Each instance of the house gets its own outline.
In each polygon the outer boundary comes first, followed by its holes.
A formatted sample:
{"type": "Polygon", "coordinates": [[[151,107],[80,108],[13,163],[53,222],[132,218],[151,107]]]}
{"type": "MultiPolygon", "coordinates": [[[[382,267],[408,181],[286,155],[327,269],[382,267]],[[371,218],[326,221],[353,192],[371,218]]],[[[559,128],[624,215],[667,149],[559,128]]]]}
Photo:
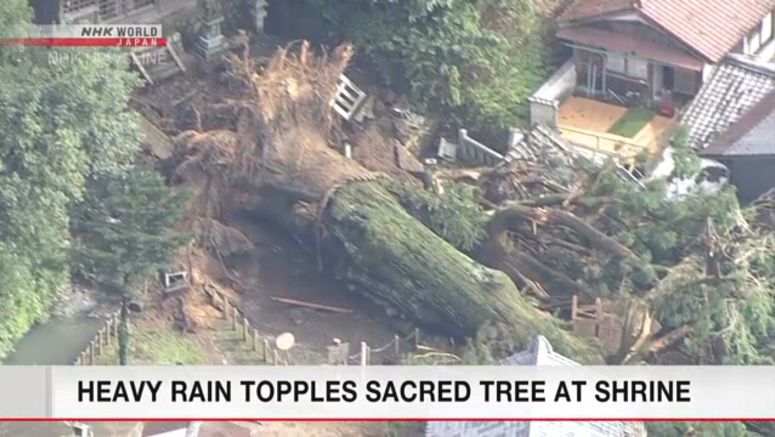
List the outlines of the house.
{"type": "Polygon", "coordinates": [[[36,16],[35,22],[43,24],[68,22],[77,23],[116,23],[125,24],[130,23],[171,24],[178,20],[196,13],[198,6],[198,0],[31,0],[36,16]]]}
{"type": "Polygon", "coordinates": [[[742,202],[748,203],[775,187],[775,91],[771,91],[768,95],[747,111],[734,123],[700,152],[702,156],[716,160],[724,164],[729,170],[731,183],[737,187],[738,195],[742,202]]]}
{"type": "Polygon", "coordinates": [[[691,144],[702,157],[720,162],[727,167],[730,182],[737,187],[740,200],[744,202],[751,201],[775,185],[775,126],[772,113],[775,109],[775,63],[764,63],[739,55],[730,55],[718,67],[686,110],[681,122],[689,131],[691,144]]]}
{"type": "Polygon", "coordinates": [[[250,437],[256,434],[260,430],[261,426],[256,423],[240,422],[145,422],[142,428],[142,433],[139,437],[250,437]]]}
{"type": "Polygon", "coordinates": [[[123,437],[141,437],[143,425],[141,422],[92,422],[88,423],[68,422],[4,422],[0,424],[0,437],[38,437],[42,436],[51,437],[98,437],[102,436],[123,437]]]}
{"type": "Polygon", "coordinates": [[[688,129],[692,146],[700,152],[704,149],[750,109],[775,89],[775,64],[758,62],[742,56],[731,55],[722,62],[706,82],[696,97],[686,109],[682,117],[682,124],[688,129]]]}
{"type": "MultiPolygon", "coordinates": [[[[521,437],[554,436],[577,437],[638,437],[645,436],[646,432],[643,423],[604,422],[451,422],[428,422],[425,433],[426,437],[493,437],[498,436],[521,437]]],[[[555,352],[546,338],[540,335],[535,337],[527,350],[515,354],[496,363],[498,365],[557,366],[576,366],[580,364],[555,352]]]]}
{"type": "Polygon", "coordinates": [[[775,53],[775,26],[773,22],[774,0],[577,0],[563,12],[557,36],[573,49],[578,78],[577,85],[590,94],[605,95],[610,89],[621,94],[628,91],[637,91],[652,99],[668,93],[686,98],[692,98],[717,65],[731,52],[772,58],[775,53]]]}
{"type": "Polygon", "coordinates": [[[634,154],[646,151],[653,155],[659,154],[674,128],[673,117],[693,99],[718,66],[731,54],[740,54],[767,60],[775,57],[775,0],[575,0],[561,13],[556,37],[573,53],[570,58],[531,98],[531,123],[557,127],[572,143],[618,158],[631,159],[634,154]],[[640,111],[627,110],[634,107],[645,108],[640,111]]]}

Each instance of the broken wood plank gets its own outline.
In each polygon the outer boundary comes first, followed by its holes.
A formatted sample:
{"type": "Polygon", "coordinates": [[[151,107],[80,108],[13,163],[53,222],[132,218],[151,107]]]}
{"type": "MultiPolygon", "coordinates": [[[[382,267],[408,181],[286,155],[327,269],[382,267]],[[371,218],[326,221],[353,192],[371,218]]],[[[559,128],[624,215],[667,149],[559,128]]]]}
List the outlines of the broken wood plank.
{"type": "Polygon", "coordinates": [[[693,329],[687,325],[682,325],[660,338],[651,343],[648,349],[648,353],[656,353],[665,349],[675,344],[693,332],[693,329]]]}
{"type": "Polygon", "coordinates": [[[143,77],[146,79],[149,84],[153,85],[155,83],[154,82],[141,62],[138,58],[135,52],[130,52],[130,56],[134,64],[138,69],[143,77]]]}
{"type": "Polygon", "coordinates": [[[298,306],[328,311],[339,313],[343,313],[348,314],[353,312],[353,310],[348,308],[338,307],[319,304],[297,300],[273,296],[270,296],[270,299],[274,301],[288,304],[298,306]]]}

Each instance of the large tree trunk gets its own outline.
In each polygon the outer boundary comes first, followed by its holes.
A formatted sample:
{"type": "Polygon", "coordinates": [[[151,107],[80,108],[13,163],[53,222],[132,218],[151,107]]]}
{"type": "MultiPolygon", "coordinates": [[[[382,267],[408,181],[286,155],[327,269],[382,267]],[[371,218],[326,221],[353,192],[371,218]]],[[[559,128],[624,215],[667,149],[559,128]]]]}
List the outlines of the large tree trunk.
{"type": "Polygon", "coordinates": [[[485,322],[499,322],[516,327],[527,335],[540,334],[546,336],[558,351],[586,362],[598,361],[599,357],[588,345],[564,329],[560,322],[537,308],[522,295],[507,275],[500,271],[487,268],[456,249],[409,214],[400,204],[397,198],[378,182],[357,182],[340,189],[333,196],[323,217],[323,225],[348,254],[352,268],[348,270],[349,279],[362,284],[357,290],[378,302],[396,309],[402,314],[460,336],[470,336],[485,322]]]}
{"type": "Polygon", "coordinates": [[[515,327],[526,335],[541,334],[546,336],[560,352],[583,361],[600,361],[598,354],[564,328],[561,322],[533,306],[504,273],[481,265],[439,237],[402,207],[397,197],[381,184],[384,177],[329,148],[328,137],[334,120],[330,119],[330,101],[351,53],[348,47],[338,48],[330,58],[316,58],[308,45],[302,44],[297,54],[281,49],[257,76],[254,64],[233,59],[230,71],[240,84],[243,110],[234,133],[223,131],[180,135],[176,142],[189,158],[176,171],[182,178],[192,180],[219,180],[220,191],[202,190],[207,196],[225,200],[224,192],[242,198],[243,205],[293,232],[313,246],[325,246],[328,261],[336,258],[346,280],[359,292],[407,317],[457,336],[471,337],[484,322],[499,322],[515,327]],[[193,172],[206,172],[206,177],[196,177],[193,172]]]}

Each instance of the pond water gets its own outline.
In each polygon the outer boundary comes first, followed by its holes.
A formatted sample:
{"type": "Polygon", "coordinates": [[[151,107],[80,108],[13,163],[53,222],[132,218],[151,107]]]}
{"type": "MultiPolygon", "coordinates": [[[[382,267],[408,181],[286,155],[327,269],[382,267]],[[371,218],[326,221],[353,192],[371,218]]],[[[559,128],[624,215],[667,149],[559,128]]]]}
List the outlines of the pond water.
{"type": "Polygon", "coordinates": [[[84,317],[77,317],[70,319],[57,319],[53,318],[46,322],[33,327],[15,346],[15,350],[3,360],[3,364],[10,365],[68,365],[73,363],[77,357],[97,332],[104,322],[98,318],[84,317]]]}

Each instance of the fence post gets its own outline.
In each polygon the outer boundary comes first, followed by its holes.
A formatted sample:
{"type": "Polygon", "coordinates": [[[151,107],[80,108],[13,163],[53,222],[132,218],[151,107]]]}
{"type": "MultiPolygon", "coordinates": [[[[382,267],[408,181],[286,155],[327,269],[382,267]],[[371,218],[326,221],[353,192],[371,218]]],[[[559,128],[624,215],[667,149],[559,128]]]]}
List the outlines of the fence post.
{"type": "Polygon", "coordinates": [[[94,340],[91,340],[89,347],[90,360],[90,364],[93,365],[95,364],[95,351],[94,340]]]}
{"type": "Polygon", "coordinates": [[[417,349],[420,342],[420,332],[419,328],[415,327],[414,330],[414,345],[415,349],[417,349]]]}
{"type": "Polygon", "coordinates": [[[242,338],[243,336],[243,341],[247,341],[248,340],[249,326],[249,321],[245,318],[243,318],[243,333],[242,338]]]}
{"type": "Polygon", "coordinates": [[[278,352],[276,349],[273,349],[273,365],[278,365],[279,361],[279,357],[278,352]]]}
{"type": "Polygon", "coordinates": [[[97,354],[98,352],[98,356],[102,354],[103,350],[104,332],[103,334],[104,329],[100,329],[97,334],[97,339],[98,349],[97,354]]]}
{"type": "Polygon", "coordinates": [[[253,351],[257,352],[258,350],[258,343],[259,335],[257,329],[254,328],[253,331],[253,351]]]}
{"type": "Polygon", "coordinates": [[[109,319],[106,324],[106,346],[110,348],[111,344],[112,319],[109,319]]]}
{"type": "Polygon", "coordinates": [[[233,331],[237,331],[238,325],[238,320],[237,320],[239,315],[238,311],[236,307],[232,306],[232,329],[233,331]]]}
{"type": "Polygon", "coordinates": [[[269,340],[264,338],[263,343],[263,350],[265,364],[270,362],[269,356],[270,350],[269,340]]]}
{"type": "Polygon", "coordinates": [[[361,351],[360,355],[361,361],[361,366],[366,366],[369,364],[368,351],[368,346],[366,342],[365,341],[361,341],[361,351]]]}
{"type": "Polygon", "coordinates": [[[228,321],[229,315],[229,310],[228,312],[229,307],[229,303],[227,299],[221,295],[220,297],[222,301],[223,305],[223,318],[228,321]]]}
{"type": "Polygon", "coordinates": [[[399,358],[400,356],[400,338],[398,334],[394,334],[394,349],[396,357],[399,358]]]}

